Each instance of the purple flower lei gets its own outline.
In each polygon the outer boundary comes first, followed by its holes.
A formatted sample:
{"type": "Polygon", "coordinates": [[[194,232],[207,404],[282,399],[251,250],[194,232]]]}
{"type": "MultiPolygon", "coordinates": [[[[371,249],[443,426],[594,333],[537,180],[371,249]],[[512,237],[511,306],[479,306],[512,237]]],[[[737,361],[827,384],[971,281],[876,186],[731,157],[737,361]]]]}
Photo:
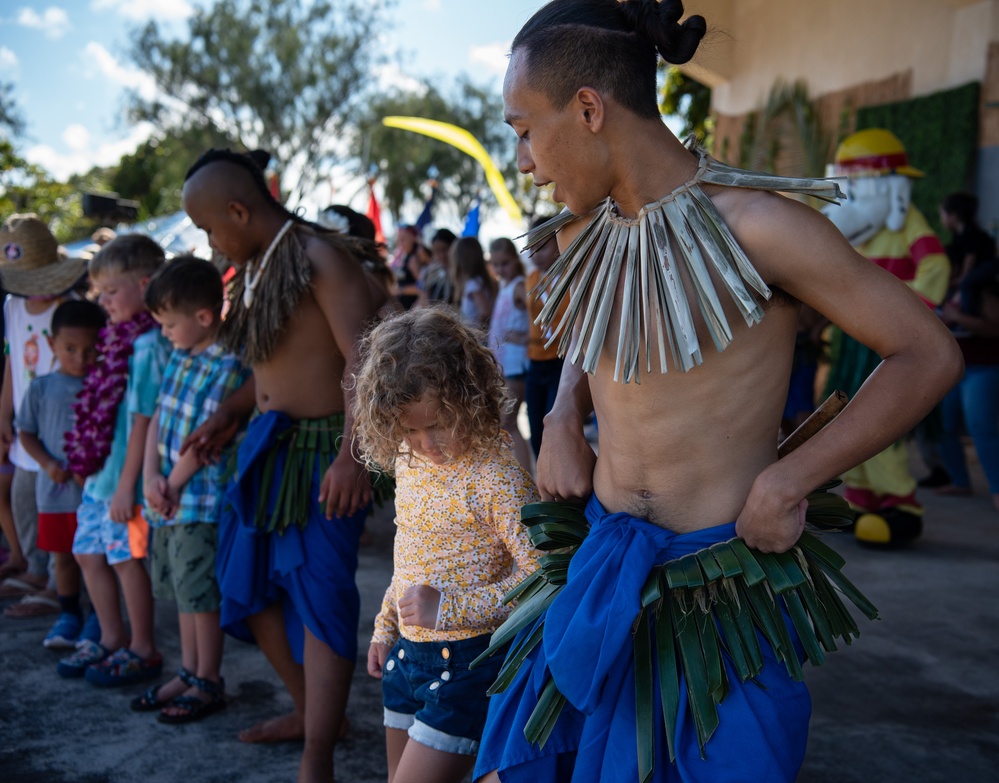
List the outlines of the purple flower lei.
{"type": "Polygon", "coordinates": [[[83,386],[73,407],[75,418],[74,428],[66,434],[66,451],[68,467],[72,473],[86,477],[98,472],[103,466],[111,450],[119,406],[127,388],[129,359],[132,354],[135,339],[156,325],[150,313],[144,309],[128,321],[107,324],[99,333],[98,360],[85,377],[83,386]]]}

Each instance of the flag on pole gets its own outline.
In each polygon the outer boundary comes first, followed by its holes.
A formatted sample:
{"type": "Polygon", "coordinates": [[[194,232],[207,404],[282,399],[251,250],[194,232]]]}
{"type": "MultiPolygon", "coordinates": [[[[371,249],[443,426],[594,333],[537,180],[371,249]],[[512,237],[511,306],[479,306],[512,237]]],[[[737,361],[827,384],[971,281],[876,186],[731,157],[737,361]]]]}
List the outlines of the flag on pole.
{"type": "Polygon", "coordinates": [[[462,233],[462,237],[477,237],[480,229],[480,211],[481,199],[476,198],[466,218],[462,233]]]}
{"type": "Polygon", "coordinates": [[[375,232],[375,242],[385,244],[385,237],[382,228],[379,205],[374,192],[374,180],[369,180],[369,200],[366,215],[374,224],[375,232]]]}
{"type": "Polygon", "coordinates": [[[433,208],[436,192],[436,187],[431,187],[431,193],[420,215],[413,226],[421,237],[424,230],[432,223],[433,217],[433,208]]]}

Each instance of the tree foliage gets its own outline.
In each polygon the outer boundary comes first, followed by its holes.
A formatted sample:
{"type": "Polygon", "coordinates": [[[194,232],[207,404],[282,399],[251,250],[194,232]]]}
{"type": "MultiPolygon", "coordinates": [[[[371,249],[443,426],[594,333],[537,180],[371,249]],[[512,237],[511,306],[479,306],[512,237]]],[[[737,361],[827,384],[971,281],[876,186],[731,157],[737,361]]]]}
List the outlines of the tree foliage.
{"type": "Polygon", "coordinates": [[[153,78],[159,95],[151,100],[133,92],[130,99],[130,117],[151,120],[156,126],[181,132],[196,128],[210,128],[246,148],[262,147],[270,151],[282,172],[297,172],[291,184],[291,201],[299,201],[345,152],[338,143],[350,118],[359,114],[364,90],[380,57],[377,35],[388,0],[314,0],[306,4],[297,0],[217,0],[210,8],[197,8],[188,21],[187,39],[168,39],[155,20],[134,31],[130,53],[133,63],[153,78]]]}
{"type": "Polygon", "coordinates": [[[381,122],[384,117],[396,115],[417,117],[455,124],[470,132],[485,147],[510,183],[516,181],[513,136],[502,122],[503,111],[502,98],[497,94],[460,77],[452,96],[445,95],[427,82],[419,91],[395,90],[375,98],[369,105],[354,134],[352,149],[364,165],[372,164],[377,168],[387,208],[399,219],[403,204],[408,198],[424,196],[421,190],[428,178],[428,170],[436,166],[438,183],[437,200],[453,202],[461,215],[466,213],[477,194],[485,196],[488,190],[481,168],[472,158],[448,144],[407,131],[385,127],[381,122]]]}
{"type": "Polygon", "coordinates": [[[156,134],[140,145],[133,153],[123,156],[109,177],[109,188],[124,198],[139,202],[139,221],[181,210],[181,193],[185,174],[192,161],[193,152],[215,147],[233,146],[235,142],[212,127],[193,127],[156,134]]]}
{"type": "Polygon", "coordinates": [[[709,87],[683,74],[679,68],[659,61],[661,87],[659,93],[659,108],[663,115],[680,117],[685,124],[679,135],[683,138],[693,134],[706,149],[711,149],[714,124],[710,111],[711,91],[709,87]]]}

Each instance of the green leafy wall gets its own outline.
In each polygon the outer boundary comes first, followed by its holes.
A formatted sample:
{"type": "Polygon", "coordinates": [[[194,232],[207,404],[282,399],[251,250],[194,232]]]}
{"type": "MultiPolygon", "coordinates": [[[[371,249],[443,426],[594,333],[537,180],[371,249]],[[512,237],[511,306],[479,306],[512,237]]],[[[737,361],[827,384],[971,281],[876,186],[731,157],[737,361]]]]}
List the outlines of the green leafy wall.
{"type": "Polygon", "coordinates": [[[945,242],[949,239],[939,223],[938,206],[943,197],[954,191],[971,190],[974,163],[978,145],[979,105],[979,82],[974,82],[960,87],[901,102],[861,108],[857,112],[857,129],[885,128],[897,135],[906,148],[910,164],[925,172],[926,177],[915,181],[913,201],[945,242]]]}

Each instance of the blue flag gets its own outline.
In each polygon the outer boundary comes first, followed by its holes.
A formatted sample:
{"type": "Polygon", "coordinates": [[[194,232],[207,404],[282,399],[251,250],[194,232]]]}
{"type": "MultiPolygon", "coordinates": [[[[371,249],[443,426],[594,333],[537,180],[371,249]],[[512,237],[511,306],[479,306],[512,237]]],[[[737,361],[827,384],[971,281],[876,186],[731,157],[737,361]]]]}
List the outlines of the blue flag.
{"type": "Polygon", "coordinates": [[[480,208],[481,200],[477,198],[474,202],[466,218],[462,233],[462,237],[477,237],[480,229],[480,208]]]}
{"type": "Polygon", "coordinates": [[[422,236],[423,232],[433,221],[433,206],[436,193],[436,188],[431,188],[431,193],[420,215],[414,224],[418,234],[422,236]]]}

